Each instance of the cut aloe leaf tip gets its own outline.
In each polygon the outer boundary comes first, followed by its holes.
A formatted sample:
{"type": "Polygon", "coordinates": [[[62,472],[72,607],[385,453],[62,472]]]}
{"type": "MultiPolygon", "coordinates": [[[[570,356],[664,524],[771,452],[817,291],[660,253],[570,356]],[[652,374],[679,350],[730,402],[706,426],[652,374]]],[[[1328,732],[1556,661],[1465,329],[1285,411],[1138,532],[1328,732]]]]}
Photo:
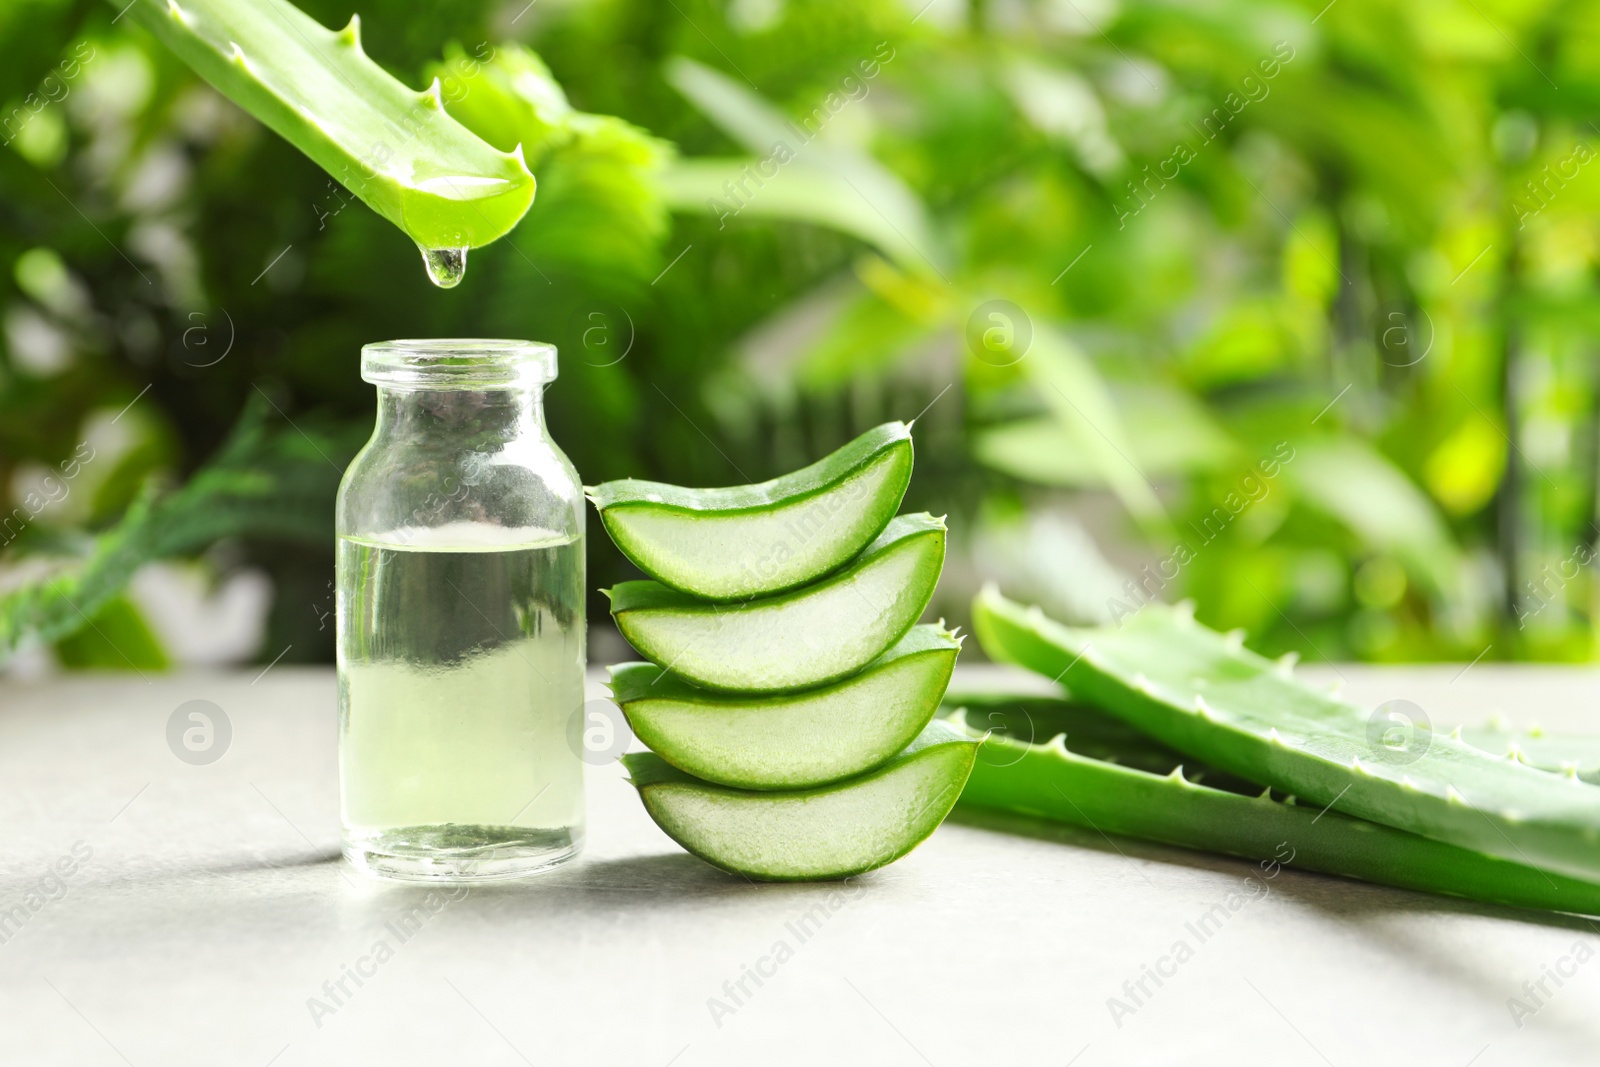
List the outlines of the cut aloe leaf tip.
{"type": "Polygon", "coordinates": [[[460,276],[449,264],[464,261],[465,249],[486,244],[505,234],[521,219],[533,200],[535,184],[519,150],[501,153],[445,113],[437,80],[425,91],[410,90],[367,57],[362,48],[357,16],[343,30],[331,31],[283,0],[135,0],[127,13],[231,100],[290,142],[371,207],[409,235],[433,260],[445,281],[460,276]]]}
{"type": "Polygon", "coordinates": [[[917,626],[862,671],[838,683],[801,692],[767,697],[716,693],[697,688],[649,663],[630,663],[611,667],[611,688],[635,735],[675,767],[708,781],[743,789],[766,790],[808,788],[862,773],[894,757],[914,739],[932,718],[952,674],[961,639],[937,626],[917,626]]]}
{"type": "Polygon", "coordinates": [[[971,772],[978,741],[940,722],[931,722],[910,746],[878,770],[831,785],[793,792],[758,792],[732,789],[693,778],[651,753],[630,754],[622,758],[652,820],[685,849],[722,869],[763,880],[798,881],[842,878],[878,868],[903,856],[933,832],[955,804],[971,772]]]}

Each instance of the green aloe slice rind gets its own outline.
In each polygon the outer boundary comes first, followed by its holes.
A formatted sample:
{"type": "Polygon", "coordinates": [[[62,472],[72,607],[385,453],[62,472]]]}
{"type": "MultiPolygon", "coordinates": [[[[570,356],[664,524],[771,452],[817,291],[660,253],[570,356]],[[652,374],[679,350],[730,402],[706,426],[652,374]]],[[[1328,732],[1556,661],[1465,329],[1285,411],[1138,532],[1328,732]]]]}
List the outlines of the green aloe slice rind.
{"type": "Polygon", "coordinates": [[[1175,749],[1237,775],[1291,793],[1304,801],[1462,847],[1579,879],[1600,880],[1600,789],[1572,777],[1549,774],[1513,759],[1498,759],[1451,736],[1425,733],[1407,750],[1394,752],[1373,741],[1368,711],[1297,681],[1286,668],[1243,649],[1241,641],[1200,626],[1185,610],[1149,606],[1119,627],[1075,630],[986,588],[974,602],[974,626],[985,652],[1059,680],[1078,698],[1114,714],[1175,749]]]}
{"type": "Polygon", "coordinates": [[[876,427],[810,466],[761,484],[709,489],[692,489],[633,478],[607,482],[587,490],[608,532],[621,551],[646,574],[664,585],[708,599],[731,600],[772,594],[808,583],[841,567],[881,533],[899,507],[912,473],[913,451],[909,425],[897,421],[876,427]]]}
{"type": "Polygon", "coordinates": [[[952,633],[932,625],[915,627],[863,670],[840,682],[796,693],[765,697],[711,692],[691,685],[650,663],[627,663],[611,667],[611,690],[634,732],[652,751],[683,771],[714,783],[750,790],[811,788],[863,773],[890,760],[912,742],[932,718],[949,681],[962,642],[952,633]]]}
{"type": "Polygon", "coordinates": [[[854,673],[898,641],[916,622],[931,599],[945,556],[945,521],[923,513],[895,517],[871,545],[842,570],[802,589],[734,604],[708,602],[652,581],[624,582],[608,590],[613,618],[624,637],[641,655],[700,687],[737,692],[784,692],[830,683],[854,673]]]}
{"type": "Polygon", "coordinates": [[[534,199],[535,182],[519,150],[503,153],[481,140],[444,111],[438,81],[422,92],[405,87],[363,53],[357,17],[339,32],[328,29],[283,0],[136,0],[126,12],[218,90],[291,143],[426,250],[459,250],[489,243],[513,228],[534,199]]]}
{"type": "Polygon", "coordinates": [[[978,740],[935,720],[899,755],[875,771],[837,783],[800,791],[762,792],[733,789],[691,777],[652,753],[629,754],[622,759],[653,821],[687,851],[724,870],[767,881],[806,881],[844,878],[872,870],[899,859],[932,834],[958,800],[973,766],[978,740]]]}
{"type": "MultiPolygon", "coordinates": [[[[1197,783],[1179,765],[1166,775],[1073,752],[1070,735],[1058,734],[1045,743],[1031,743],[990,732],[961,797],[961,809],[987,809],[1080,826],[1098,833],[1114,834],[1260,861],[1265,879],[1284,866],[1349,877],[1375,883],[1520,907],[1600,915],[1600,885],[1459,847],[1330,810],[1275,800],[1265,791],[1253,797],[1197,783]]],[[[962,708],[948,719],[955,728],[972,729],[985,721],[962,708]]]]}

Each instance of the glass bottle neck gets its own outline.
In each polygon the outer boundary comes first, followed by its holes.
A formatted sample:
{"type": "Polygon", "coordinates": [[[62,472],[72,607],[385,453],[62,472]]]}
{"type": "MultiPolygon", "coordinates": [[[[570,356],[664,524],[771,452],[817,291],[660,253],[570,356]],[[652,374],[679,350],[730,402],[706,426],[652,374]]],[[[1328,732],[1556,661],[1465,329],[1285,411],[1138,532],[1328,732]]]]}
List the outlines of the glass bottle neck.
{"type": "Polygon", "coordinates": [[[455,388],[440,390],[379,387],[376,436],[401,436],[413,445],[427,446],[430,441],[454,450],[464,445],[478,449],[494,443],[547,436],[541,387],[517,387],[474,390],[455,388]]]}

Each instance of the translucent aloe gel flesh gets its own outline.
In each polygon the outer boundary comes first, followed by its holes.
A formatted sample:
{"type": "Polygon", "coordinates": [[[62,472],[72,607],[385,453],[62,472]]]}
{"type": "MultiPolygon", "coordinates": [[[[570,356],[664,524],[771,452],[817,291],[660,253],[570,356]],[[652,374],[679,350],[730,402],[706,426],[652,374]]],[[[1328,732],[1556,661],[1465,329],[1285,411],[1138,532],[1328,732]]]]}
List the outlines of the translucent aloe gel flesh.
{"type": "Polygon", "coordinates": [[[363,349],[362,375],[378,387],[378,416],[373,436],[345,474],[338,501],[338,636],[341,796],[344,855],[358,867],[386,877],[455,880],[516,875],[554,866],[578,854],[584,823],[582,760],[567,738],[584,702],[585,606],[584,512],[579,478],[545,428],[540,394],[556,373],[556,352],[548,345],[510,341],[434,340],[370,344],[363,349]]]}

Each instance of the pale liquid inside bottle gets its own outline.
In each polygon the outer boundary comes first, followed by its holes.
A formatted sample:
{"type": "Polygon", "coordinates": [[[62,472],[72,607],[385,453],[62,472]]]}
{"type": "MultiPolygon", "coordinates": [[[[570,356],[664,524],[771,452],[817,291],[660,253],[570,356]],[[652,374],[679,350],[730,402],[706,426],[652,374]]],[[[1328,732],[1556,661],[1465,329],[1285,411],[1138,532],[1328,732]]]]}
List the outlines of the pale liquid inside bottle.
{"type": "Polygon", "coordinates": [[[582,762],[569,736],[584,703],[585,565],[582,541],[545,531],[457,523],[437,528],[408,528],[375,538],[341,538],[339,546],[340,749],[345,853],[354,863],[392,877],[463,879],[521,874],[560,863],[581,847],[584,808],[582,762]]]}

